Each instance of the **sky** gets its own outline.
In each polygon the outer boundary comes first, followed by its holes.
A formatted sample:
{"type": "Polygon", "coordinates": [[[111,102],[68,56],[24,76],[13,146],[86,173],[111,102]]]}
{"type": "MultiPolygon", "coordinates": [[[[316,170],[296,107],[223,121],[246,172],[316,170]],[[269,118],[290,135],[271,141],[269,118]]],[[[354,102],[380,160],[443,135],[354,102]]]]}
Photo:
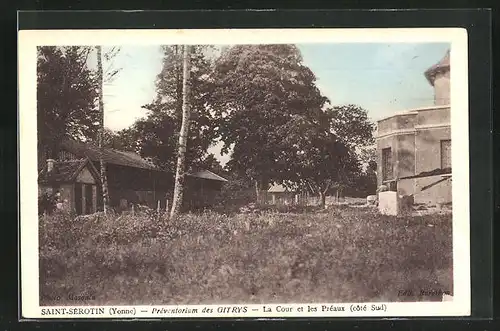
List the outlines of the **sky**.
{"type": "MultiPolygon", "coordinates": [[[[297,44],[302,54],[304,64],[312,70],[317,78],[317,85],[323,94],[328,97],[332,105],[355,104],[367,110],[370,119],[374,121],[398,112],[432,105],[434,96],[432,87],[424,77],[425,70],[442,59],[450,45],[446,43],[394,43],[390,44],[378,43],[326,43],[322,44],[297,44]]],[[[140,107],[152,101],[155,95],[155,78],[161,70],[162,55],[160,46],[122,46],[120,52],[113,60],[113,67],[122,68],[115,79],[104,87],[105,117],[105,126],[115,131],[128,127],[136,120],[146,115],[146,111],[140,107]]],[[[227,161],[228,156],[220,156],[218,146],[210,149],[223,164],[227,161]]],[[[107,68],[110,64],[105,62],[103,67],[107,68]]]]}

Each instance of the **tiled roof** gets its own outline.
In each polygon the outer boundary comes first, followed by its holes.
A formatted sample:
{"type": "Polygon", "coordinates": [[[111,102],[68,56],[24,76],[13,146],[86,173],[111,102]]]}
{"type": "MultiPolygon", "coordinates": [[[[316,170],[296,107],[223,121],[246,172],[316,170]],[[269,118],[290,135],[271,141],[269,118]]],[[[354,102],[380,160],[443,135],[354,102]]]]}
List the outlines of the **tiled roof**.
{"type": "MultiPolygon", "coordinates": [[[[103,160],[107,163],[124,166],[155,170],[157,168],[151,163],[134,153],[130,152],[121,151],[109,148],[103,148],[102,154],[103,160]]],[[[87,157],[92,161],[97,163],[100,159],[100,149],[92,144],[79,142],[72,140],[67,140],[63,142],[63,148],[79,157],[87,157]]]]}
{"type": "Polygon", "coordinates": [[[448,50],[444,57],[437,63],[425,71],[425,76],[431,85],[434,85],[434,81],[436,73],[437,73],[444,70],[449,70],[450,66],[450,50],[448,50]]]}
{"type": "MultiPolygon", "coordinates": [[[[130,167],[153,170],[162,171],[158,168],[155,165],[144,159],[136,153],[108,148],[103,148],[103,159],[106,163],[130,167]]],[[[100,148],[89,143],[84,143],[73,140],[67,140],[62,143],[62,147],[69,152],[70,152],[78,157],[84,158],[85,157],[94,162],[98,162],[100,159],[100,148]]],[[[193,173],[187,176],[225,182],[228,180],[208,170],[201,170],[193,173]]]]}
{"type": "Polygon", "coordinates": [[[59,161],[54,161],[54,166],[53,170],[49,174],[47,171],[47,167],[44,167],[40,172],[38,177],[40,182],[69,182],[73,181],[83,168],[87,165],[89,166],[91,172],[96,173],[95,169],[88,159],[79,159],[81,160],[59,161]]]}
{"type": "Polygon", "coordinates": [[[188,174],[188,176],[206,179],[218,181],[227,182],[228,180],[208,170],[202,170],[192,174],[188,174]]]}

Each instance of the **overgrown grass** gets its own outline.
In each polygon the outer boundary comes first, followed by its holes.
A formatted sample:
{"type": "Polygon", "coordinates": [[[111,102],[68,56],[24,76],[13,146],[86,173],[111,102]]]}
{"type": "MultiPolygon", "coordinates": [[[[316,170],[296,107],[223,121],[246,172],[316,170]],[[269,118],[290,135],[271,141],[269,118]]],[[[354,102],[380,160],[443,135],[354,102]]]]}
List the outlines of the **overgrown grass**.
{"type": "Polygon", "coordinates": [[[285,302],[339,302],[429,300],[434,298],[397,296],[400,290],[433,290],[452,291],[452,269],[451,216],[441,215],[401,218],[381,216],[374,210],[341,206],[325,211],[289,212],[285,213],[268,211],[257,213],[226,215],[215,213],[184,215],[173,223],[160,220],[152,213],[130,216],[104,216],[100,214],[72,220],[68,215],[58,214],[40,219],[40,293],[42,305],[81,304],[97,305],[112,304],[185,304],[285,302]],[[94,300],[75,303],[68,298],[70,294],[94,296],[94,300]],[[59,302],[52,301],[59,296],[59,302]]]}

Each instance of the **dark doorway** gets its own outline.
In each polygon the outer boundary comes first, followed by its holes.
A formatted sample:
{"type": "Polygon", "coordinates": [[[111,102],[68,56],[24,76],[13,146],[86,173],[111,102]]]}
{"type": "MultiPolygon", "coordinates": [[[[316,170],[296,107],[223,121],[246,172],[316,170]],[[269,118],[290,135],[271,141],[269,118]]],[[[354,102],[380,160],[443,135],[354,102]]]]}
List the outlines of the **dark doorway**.
{"type": "Polygon", "coordinates": [[[103,211],[103,202],[102,187],[99,185],[97,185],[97,191],[96,189],[97,197],[97,210],[95,211],[103,211]]]}

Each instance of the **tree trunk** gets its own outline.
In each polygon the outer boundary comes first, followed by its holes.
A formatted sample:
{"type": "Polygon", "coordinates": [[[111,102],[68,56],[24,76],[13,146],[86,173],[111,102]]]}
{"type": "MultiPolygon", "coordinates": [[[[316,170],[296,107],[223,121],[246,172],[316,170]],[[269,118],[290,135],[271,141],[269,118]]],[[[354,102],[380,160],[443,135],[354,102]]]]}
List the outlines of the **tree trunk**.
{"type": "Polygon", "coordinates": [[[320,191],[319,193],[320,197],[320,201],[319,206],[323,208],[326,208],[326,193],[320,191]]]}
{"type": "Polygon", "coordinates": [[[190,117],[190,102],[189,98],[190,90],[189,82],[190,72],[190,62],[191,46],[186,45],[184,46],[183,65],[183,92],[182,115],[182,122],[179,137],[178,157],[177,164],[175,181],[174,194],[170,216],[172,220],[177,217],[181,210],[184,190],[185,172],[185,158],[190,117]]]}
{"type": "Polygon", "coordinates": [[[255,185],[257,201],[258,204],[267,204],[268,195],[267,192],[269,184],[269,180],[265,177],[261,177],[255,181],[255,185]]]}
{"type": "Polygon", "coordinates": [[[183,111],[183,88],[184,90],[183,81],[183,69],[184,63],[179,63],[181,62],[176,60],[179,59],[180,61],[179,54],[179,46],[175,44],[175,55],[176,63],[175,61],[176,81],[176,93],[177,99],[175,105],[175,113],[174,115],[175,119],[179,119],[183,111]]]}
{"type": "Polygon", "coordinates": [[[100,119],[99,134],[98,144],[99,150],[100,172],[100,177],[102,186],[103,204],[103,211],[105,215],[109,208],[108,185],[107,180],[106,169],[106,165],[104,160],[102,156],[103,152],[104,126],[104,113],[103,90],[103,79],[102,56],[102,51],[101,46],[96,46],[97,54],[97,60],[98,78],[99,86],[98,90],[99,92],[98,96],[99,106],[100,119]]]}
{"type": "Polygon", "coordinates": [[[261,203],[260,198],[260,189],[258,180],[255,180],[255,184],[256,196],[256,200],[257,204],[260,204],[261,203]]]}

